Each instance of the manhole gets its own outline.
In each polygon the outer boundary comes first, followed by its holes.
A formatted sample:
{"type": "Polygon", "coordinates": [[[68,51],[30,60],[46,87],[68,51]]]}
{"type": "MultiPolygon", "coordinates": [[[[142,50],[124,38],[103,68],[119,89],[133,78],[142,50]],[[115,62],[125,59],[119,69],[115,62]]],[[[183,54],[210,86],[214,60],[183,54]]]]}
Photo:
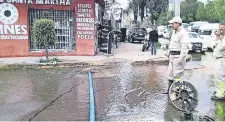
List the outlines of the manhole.
{"type": "Polygon", "coordinates": [[[169,92],[169,96],[172,103],[175,107],[181,111],[187,112],[188,111],[192,111],[197,107],[198,103],[198,95],[197,91],[194,86],[191,83],[184,81],[180,82],[174,82],[171,86],[169,92]]]}

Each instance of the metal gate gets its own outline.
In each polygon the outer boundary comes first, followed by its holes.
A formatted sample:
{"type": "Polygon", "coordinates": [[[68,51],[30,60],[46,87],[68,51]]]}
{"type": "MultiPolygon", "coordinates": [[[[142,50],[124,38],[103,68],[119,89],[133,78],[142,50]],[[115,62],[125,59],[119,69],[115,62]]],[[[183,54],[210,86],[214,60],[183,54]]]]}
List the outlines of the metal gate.
{"type": "Polygon", "coordinates": [[[75,22],[74,11],[72,10],[57,10],[39,9],[29,9],[29,18],[30,36],[30,50],[33,51],[42,50],[43,48],[37,45],[36,45],[33,34],[33,25],[36,19],[50,19],[54,20],[55,24],[56,38],[56,44],[48,49],[53,50],[59,50],[70,51],[75,49],[75,34],[74,30],[75,26],[75,22]]]}

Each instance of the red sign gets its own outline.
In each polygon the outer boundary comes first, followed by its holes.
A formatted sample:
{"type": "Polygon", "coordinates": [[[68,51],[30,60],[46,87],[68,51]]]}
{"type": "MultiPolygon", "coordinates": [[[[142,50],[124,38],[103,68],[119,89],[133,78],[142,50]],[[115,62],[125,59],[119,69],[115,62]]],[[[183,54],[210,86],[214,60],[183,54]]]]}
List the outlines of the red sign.
{"type": "Polygon", "coordinates": [[[76,16],[75,14],[76,20],[76,39],[79,40],[94,40],[95,36],[95,26],[94,9],[94,5],[93,0],[87,0],[85,1],[81,0],[76,2],[76,16]]]}
{"type": "Polygon", "coordinates": [[[28,38],[28,34],[27,19],[27,15],[25,15],[27,10],[22,7],[24,6],[20,6],[9,3],[0,3],[0,40],[27,40],[28,38]]]}
{"type": "Polygon", "coordinates": [[[7,3],[11,3],[26,4],[33,4],[48,5],[71,5],[71,1],[69,0],[0,0],[0,2],[7,3]]]}

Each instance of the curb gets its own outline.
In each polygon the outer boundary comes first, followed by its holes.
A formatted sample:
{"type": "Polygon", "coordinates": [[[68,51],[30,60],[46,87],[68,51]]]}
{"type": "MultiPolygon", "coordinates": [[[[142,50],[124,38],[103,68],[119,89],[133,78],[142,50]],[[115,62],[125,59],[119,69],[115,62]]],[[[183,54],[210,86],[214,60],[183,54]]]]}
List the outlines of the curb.
{"type": "Polygon", "coordinates": [[[52,63],[24,63],[18,64],[20,63],[16,64],[18,63],[12,64],[6,64],[0,65],[0,70],[15,69],[42,69],[55,68],[59,67],[58,68],[74,67],[77,66],[75,67],[82,66],[88,66],[92,65],[90,63],[80,62],[75,62],[71,63],[73,62],[67,63],[69,62],[64,62],[62,63],[56,63],[58,64],[52,63]]]}
{"type": "MultiPolygon", "coordinates": [[[[91,66],[104,66],[116,64],[120,63],[124,63],[122,62],[118,61],[115,61],[111,62],[78,62],[68,62],[50,63],[24,63],[6,64],[0,64],[0,70],[20,69],[43,69],[60,68],[69,68],[74,67],[91,66]]],[[[137,65],[154,64],[160,64],[164,65],[169,63],[169,62],[168,58],[164,57],[160,57],[158,58],[142,61],[136,61],[130,62],[132,66],[133,65],[137,65]]],[[[188,56],[186,60],[187,62],[191,60],[191,56],[188,56]]]]}
{"type": "MultiPolygon", "coordinates": [[[[28,63],[30,64],[26,63],[16,64],[17,63],[13,64],[6,64],[0,65],[0,70],[4,70],[17,69],[43,69],[60,68],[70,68],[74,67],[91,66],[104,66],[116,64],[123,63],[121,62],[113,62],[101,63],[85,62],[71,62],[69,63],[59,63],[55,64],[51,63],[46,64],[40,63],[28,63]]],[[[152,64],[158,63],[156,64],[160,63],[164,63],[168,61],[153,61],[147,60],[149,61],[136,61],[131,63],[132,65],[141,64],[147,64],[154,63],[152,64]]]]}

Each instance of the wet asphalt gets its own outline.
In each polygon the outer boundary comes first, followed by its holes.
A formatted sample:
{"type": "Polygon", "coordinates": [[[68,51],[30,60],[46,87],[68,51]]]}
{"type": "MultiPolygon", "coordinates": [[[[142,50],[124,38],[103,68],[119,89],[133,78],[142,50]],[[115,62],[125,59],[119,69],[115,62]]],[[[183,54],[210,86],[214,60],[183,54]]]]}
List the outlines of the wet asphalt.
{"type": "MultiPolygon", "coordinates": [[[[167,88],[167,81],[166,76],[167,68],[167,64],[147,64],[143,65],[139,64],[131,64],[127,62],[121,62],[123,63],[112,64],[107,66],[93,67],[60,68],[56,69],[48,69],[4,70],[0,70],[0,120],[30,120],[43,121],[47,120],[52,121],[89,121],[89,93],[87,72],[92,70],[93,74],[96,111],[96,120],[112,121],[131,120],[161,120],[166,121],[181,120],[182,112],[178,111],[170,102],[167,95],[162,94],[167,88]]],[[[187,63],[185,73],[186,80],[194,85],[198,91],[199,95],[199,102],[197,108],[193,111],[196,121],[200,115],[206,115],[218,120],[225,120],[225,101],[213,102],[210,98],[214,90],[213,75],[213,61],[211,53],[201,54],[192,53],[192,61],[187,63]]]]}

